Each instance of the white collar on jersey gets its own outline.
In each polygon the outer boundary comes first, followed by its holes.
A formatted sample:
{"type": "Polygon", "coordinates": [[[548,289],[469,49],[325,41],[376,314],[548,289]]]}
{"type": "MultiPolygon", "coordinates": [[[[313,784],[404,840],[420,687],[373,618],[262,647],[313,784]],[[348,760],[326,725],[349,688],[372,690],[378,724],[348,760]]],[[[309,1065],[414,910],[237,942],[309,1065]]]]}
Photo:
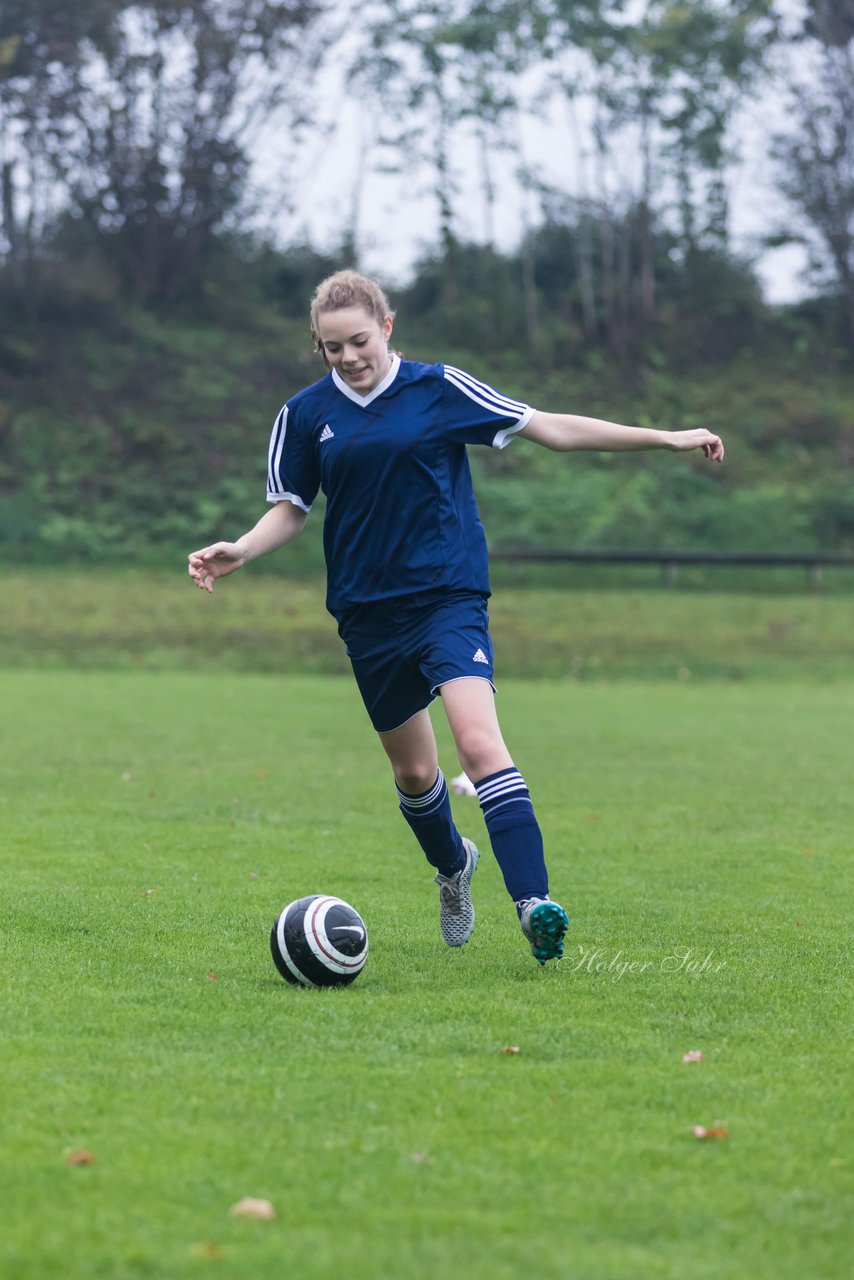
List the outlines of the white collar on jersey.
{"type": "Polygon", "coordinates": [[[331,369],[331,375],[334,385],[349,399],[360,406],[366,406],[388,389],[396,378],[400,365],[400,358],[397,354],[391,353],[391,367],[385,376],[368,394],[363,396],[347,385],[335,369],[331,369]]]}

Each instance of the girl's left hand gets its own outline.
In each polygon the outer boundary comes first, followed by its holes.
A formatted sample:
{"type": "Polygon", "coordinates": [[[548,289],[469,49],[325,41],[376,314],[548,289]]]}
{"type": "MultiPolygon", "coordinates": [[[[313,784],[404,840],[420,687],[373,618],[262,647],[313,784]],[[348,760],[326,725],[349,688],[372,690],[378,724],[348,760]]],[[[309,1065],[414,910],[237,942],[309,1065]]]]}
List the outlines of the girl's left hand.
{"type": "Polygon", "coordinates": [[[706,458],[718,462],[723,462],[725,454],[724,446],[720,437],[703,428],[696,428],[687,430],[668,432],[668,446],[675,451],[686,451],[701,448],[706,458]]]}

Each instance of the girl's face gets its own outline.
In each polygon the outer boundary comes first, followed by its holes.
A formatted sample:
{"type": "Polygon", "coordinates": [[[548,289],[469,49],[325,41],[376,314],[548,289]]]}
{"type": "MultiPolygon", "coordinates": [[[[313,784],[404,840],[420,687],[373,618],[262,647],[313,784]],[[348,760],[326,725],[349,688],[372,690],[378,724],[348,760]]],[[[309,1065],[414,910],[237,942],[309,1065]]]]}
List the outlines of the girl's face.
{"type": "Polygon", "coordinates": [[[383,380],[391,365],[388,344],[394,320],[388,315],[381,326],[370,312],[359,306],[355,306],[321,314],[317,323],[317,330],[329,366],[335,370],[347,385],[359,394],[366,395],[383,380]]]}

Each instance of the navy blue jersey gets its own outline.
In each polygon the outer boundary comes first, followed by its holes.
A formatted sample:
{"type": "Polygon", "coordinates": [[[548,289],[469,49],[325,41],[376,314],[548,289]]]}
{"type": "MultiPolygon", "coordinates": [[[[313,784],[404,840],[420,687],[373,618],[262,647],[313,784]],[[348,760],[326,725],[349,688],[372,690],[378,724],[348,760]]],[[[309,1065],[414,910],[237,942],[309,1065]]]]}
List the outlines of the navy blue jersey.
{"type": "Polygon", "coordinates": [[[334,370],[287,402],[276,419],[270,442],[267,498],[270,502],[289,501],[308,512],[320,488],[328,498],[324,526],[324,548],[328,574],[327,607],[336,618],[353,606],[431,590],[464,590],[489,594],[486,540],[476,505],[465,445],[480,444],[503,448],[529,420],[535,410],[500,393],[452,366],[404,361],[394,355],[388,375],[365,397],[350,389],[334,370]]]}

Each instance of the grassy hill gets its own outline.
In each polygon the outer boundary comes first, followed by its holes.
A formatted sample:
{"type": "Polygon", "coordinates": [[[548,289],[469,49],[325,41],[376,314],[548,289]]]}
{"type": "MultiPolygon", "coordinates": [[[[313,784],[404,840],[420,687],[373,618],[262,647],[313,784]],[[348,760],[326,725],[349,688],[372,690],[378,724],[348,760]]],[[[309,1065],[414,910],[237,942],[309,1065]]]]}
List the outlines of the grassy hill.
{"type": "MultiPolygon", "coordinates": [[[[0,342],[0,540],[7,560],[157,562],[163,554],[243,531],[262,512],[269,426],[284,399],[323,372],[310,347],[306,323],[267,303],[218,297],[202,311],[168,314],[106,305],[5,325],[0,342]]],[[[395,330],[397,343],[412,358],[445,359],[540,407],[672,428],[703,424],[725,436],[729,455],[723,469],[667,454],[556,456],[521,443],[503,452],[470,450],[481,508],[492,544],[635,547],[854,548],[854,372],[834,353],[822,355],[813,342],[799,351],[782,328],[774,340],[722,363],[682,365],[655,352],[630,368],[610,364],[594,351],[572,365],[536,371],[518,347],[448,348],[417,319],[402,317],[395,330]]],[[[302,539],[291,563],[312,569],[320,564],[317,543],[302,539]]]]}

